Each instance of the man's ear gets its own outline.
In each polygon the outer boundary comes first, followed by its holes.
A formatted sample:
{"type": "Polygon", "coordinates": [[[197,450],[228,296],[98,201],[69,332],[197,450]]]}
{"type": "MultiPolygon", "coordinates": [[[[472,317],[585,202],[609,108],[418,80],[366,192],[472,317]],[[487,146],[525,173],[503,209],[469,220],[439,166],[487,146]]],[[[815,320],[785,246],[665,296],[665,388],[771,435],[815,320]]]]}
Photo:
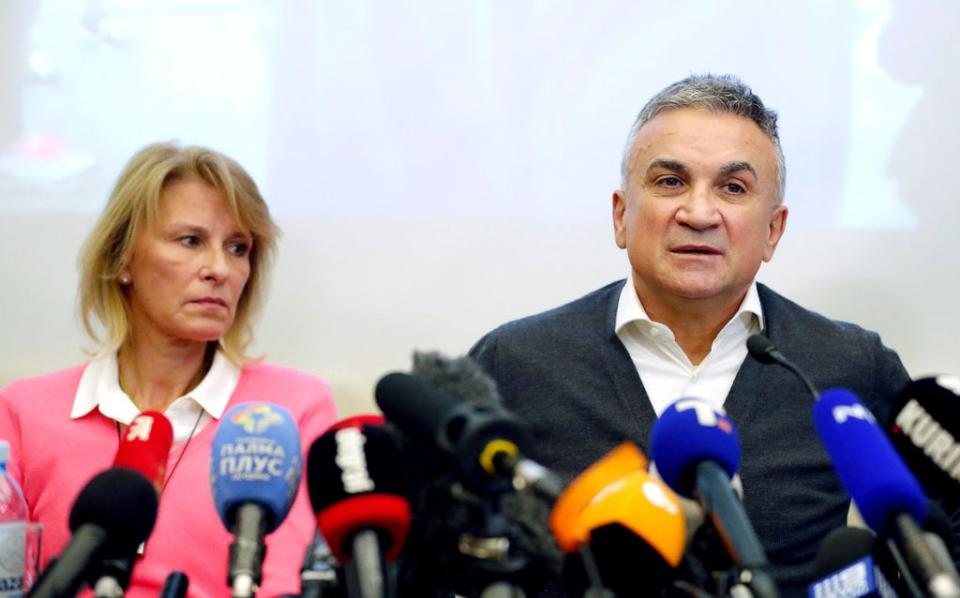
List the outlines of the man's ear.
{"type": "Polygon", "coordinates": [[[768,236],[766,246],[764,252],[763,261],[768,262],[772,259],[777,246],[784,233],[786,226],[788,214],[788,208],[782,204],[773,208],[768,227],[768,236]]]}
{"type": "Polygon", "coordinates": [[[612,211],[615,240],[618,247],[622,249],[626,249],[626,229],[624,221],[627,200],[623,190],[618,189],[613,192],[612,197],[612,211]]]}

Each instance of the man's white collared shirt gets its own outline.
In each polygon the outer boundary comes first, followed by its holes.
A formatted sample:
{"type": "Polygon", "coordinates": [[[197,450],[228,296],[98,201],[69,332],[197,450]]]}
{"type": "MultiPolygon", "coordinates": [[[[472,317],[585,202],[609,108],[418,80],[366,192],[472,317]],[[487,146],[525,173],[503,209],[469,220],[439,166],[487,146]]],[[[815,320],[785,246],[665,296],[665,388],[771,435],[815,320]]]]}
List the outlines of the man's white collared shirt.
{"type": "Polygon", "coordinates": [[[650,320],[637,295],[631,274],[621,292],[616,315],[615,332],[627,350],[635,366],[655,412],[659,416],[668,406],[681,397],[694,397],[706,400],[718,408],[722,407],[738,372],[747,355],[746,340],[752,334],[760,332],[763,327],[763,315],[756,284],[752,283],[739,309],[717,335],[707,356],[695,367],[676,341],[674,334],[666,325],[650,320]]]}

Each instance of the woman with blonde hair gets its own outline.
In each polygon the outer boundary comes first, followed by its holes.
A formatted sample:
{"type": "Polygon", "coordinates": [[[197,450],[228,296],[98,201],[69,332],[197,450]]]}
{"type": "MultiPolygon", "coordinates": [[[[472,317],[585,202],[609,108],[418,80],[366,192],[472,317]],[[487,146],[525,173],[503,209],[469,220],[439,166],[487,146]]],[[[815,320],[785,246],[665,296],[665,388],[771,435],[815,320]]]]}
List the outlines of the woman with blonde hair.
{"type": "MultiPolygon", "coordinates": [[[[22,485],[32,519],[44,525],[43,565],[62,551],[72,537],[66,523],[74,499],[90,478],[111,465],[124,429],[141,411],[161,411],[172,423],[174,439],[161,485],[157,523],[135,566],[127,595],[156,595],[168,574],[177,569],[188,574],[191,596],[230,595],[225,579],[230,537],[216,514],[210,488],[211,445],[218,420],[234,404],[264,400],[286,407],[297,422],[305,447],[336,420],[332,395],[326,382],[305,373],[257,362],[245,353],[252,337],[251,322],[263,298],[265,282],[278,231],[254,181],[236,161],[207,148],[154,144],[137,153],[122,172],[106,207],[85,244],[80,257],[80,308],[85,328],[102,349],[89,363],[43,376],[12,382],[0,391],[0,437],[9,440],[11,448],[10,472],[22,485]]],[[[260,596],[299,593],[299,565],[316,526],[305,492],[301,490],[284,524],[268,538],[260,596]]]]}

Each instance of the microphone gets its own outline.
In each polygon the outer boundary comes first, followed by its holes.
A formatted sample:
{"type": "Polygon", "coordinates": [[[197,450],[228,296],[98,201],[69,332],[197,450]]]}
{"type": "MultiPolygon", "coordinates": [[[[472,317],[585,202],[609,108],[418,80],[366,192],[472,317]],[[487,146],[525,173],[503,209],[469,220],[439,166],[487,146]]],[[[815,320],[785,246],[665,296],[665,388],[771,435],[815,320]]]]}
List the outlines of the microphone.
{"type": "Polygon", "coordinates": [[[160,593],[160,598],[185,598],[189,585],[189,581],[188,577],[185,573],[178,571],[172,571],[166,578],[160,593]]]}
{"type": "Polygon", "coordinates": [[[839,479],[854,502],[867,525],[882,537],[890,539],[905,561],[908,568],[923,584],[925,592],[937,597],[960,596],[960,582],[954,572],[945,567],[919,526],[927,518],[927,500],[917,481],[904,464],[868,409],[863,405],[852,391],[838,388],[825,390],[813,409],[814,425],[833,463],[839,479]]]}
{"type": "Polygon", "coordinates": [[[651,454],[658,472],[666,484],[680,495],[698,500],[721,540],[727,553],[739,571],[739,581],[748,586],[756,596],[779,596],[778,590],[767,570],[768,563],[764,550],[741,504],[731,487],[731,479],[737,472],[740,462],[740,443],[731,421],[723,411],[700,399],[681,398],[666,409],[654,425],[650,441],[651,454]]]}
{"type": "Polygon", "coordinates": [[[579,528],[571,524],[600,492],[609,485],[633,472],[644,470],[649,462],[634,442],[626,441],[612,450],[577,476],[566,488],[554,504],[549,517],[549,525],[559,549],[572,553],[583,540],[579,528]]]}
{"type": "Polygon", "coordinates": [[[552,504],[561,493],[562,484],[556,476],[537,463],[522,456],[528,452],[529,439],[526,427],[496,401],[458,400],[438,390],[421,377],[403,373],[391,373],[382,378],[375,389],[376,402],[389,421],[410,437],[425,440],[453,457],[464,476],[464,482],[475,488],[506,491],[518,488],[529,488],[533,494],[552,504]]]}
{"type": "Polygon", "coordinates": [[[212,441],[211,484],[214,503],[223,524],[234,537],[230,550],[227,580],[234,598],[248,598],[253,596],[261,580],[265,535],[273,532],[285,519],[299,488],[303,465],[299,433],[291,414],[284,407],[264,402],[238,404],[224,414],[212,441]]]}
{"type": "MultiPolygon", "coordinates": [[[[123,434],[112,467],[123,467],[137,471],[151,481],[159,497],[165,474],[166,464],[173,441],[173,431],[169,421],[162,413],[155,411],[145,411],[134,418],[123,434]]],[[[129,586],[131,575],[137,556],[135,551],[118,558],[102,560],[92,564],[87,575],[87,581],[97,598],[121,598],[129,586]]]]}
{"type": "Polygon", "coordinates": [[[643,579],[643,590],[655,595],[671,581],[684,553],[686,531],[683,512],[676,496],[664,483],[653,478],[643,469],[636,469],[602,487],[574,518],[563,521],[552,519],[554,529],[565,530],[560,536],[574,540],[575,546],[567,545],[567,550],[580,549],[566,560],[563,575],[565,586],[572,595],[582,595],[589,585],[595,591],[600,584],[620,596],[637,594],[637,579],[643,579]]]}
{"type": "Polygon", "coordinates": [[[862,528],[844,527],[831,531],[822,541],[814,562],[817,580],[809,586],[809,598],[848,598],[871,597],[895,598],[898,594],[884,574],[881,558],[873,556],[878,548],[875,535],[871,532],[862,528]]]}
{"type": "MultiPolygon", "coordinates": [[[[341,596],[338,569],[338,564],[322,534],[316,530],[313,540],[306,550],[304,559],[301,569],[301,587],[300,598],[331,598],[341,596]]],[[[308,481],[309,479],[309,464],[308,466],[308,481]]]]}
{"type": "Polygon", "coordinates": [[[404,494],[403,466],[398,445],[389,431],[380,424],[383,420],[377,416],[361,416],[341,421],[314,441],[308,453],[308,486],[311,503],[316,514],[319,528],[332,553],[344,567],[348,595],[366,598],[382,598],[391,594],[391,584],[385,561],[395,561],[402,553],[410,521],[410,506],[404,494]]]}
{"type": "Polygon", "coordinates": [[[173,442],[173,430],[169,421],[162,413],[155,411],[144,411],[134,418],[123,434],[112,467],[124,467],[138,471],[154,483],[159,494],[165,473],[166,465],[173,442]]]}
{"type": "Polygon", "coordinates": [[[887,431],[897,452],[930,495],[943,498],[960,496],[960,376],[939,375],[910,382],[896,397],[887,426],[887,431]]]}
{"type": "Polygon", "coordinates": [[[158,504],[157,495],[151,482],[139,472],[125,468],[110,468],[93,477],[78,495],[70,512],[69,527],[73,535],[69,544],[30,592],[29,596],[39,598],[56,598],[75,595],[91,562],[101,559],[116,559],[134,553],[139,545],[149,537],[156,520],[158,504]]]}
{"type": "Polygon", "coordinates": [[[800,379],[807,388],[815,400],[821,395],[810,379],[803,370],[792,361],[782,354],[768,338],[762,334],[757,333],[750,336],[747,340],[747,346],[748,352],[753,358],[762,363],[767,364],[777,364],[787,369],[800,379]]]}

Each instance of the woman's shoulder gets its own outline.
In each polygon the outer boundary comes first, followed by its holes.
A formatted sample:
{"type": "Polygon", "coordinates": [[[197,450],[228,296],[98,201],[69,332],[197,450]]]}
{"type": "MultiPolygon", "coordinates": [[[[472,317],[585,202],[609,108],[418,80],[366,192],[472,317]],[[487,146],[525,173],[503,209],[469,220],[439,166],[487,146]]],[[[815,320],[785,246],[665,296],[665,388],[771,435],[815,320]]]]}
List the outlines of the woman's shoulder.
{"type": "Polygon", "coordinates": [[[55,394],[70,393],[71,398],[76,390],[87,364],[82,364],[45,374],[17,379],[0,388],[0,395],[13,397],[25,394],[35,395],[42,394],[55,394]]]}
{"type": "Polygon", "coordinates": [[[265,388],[278,395],[290,394],[297,395],[305,394],[314,395],[318,394],[326,398],[332,398],[332,394],[329,384],[323,379],[313,374],[300,370],[268,363],[260,362],[245,365],[241,372],[240,386],[253,390],[265,388]]]}
{"type": "Polygon", "coordinates": [[[309,427],[311,435],[316,436],[336,421],[336,410],[332,392],[328,382],[317,376],[297,369],[260,362],[246,365],[242,370],[241,377],[231,402],[233,404],[250,401],[266,401],[280,405],[290,410],[301,426],[309,427]]]}

